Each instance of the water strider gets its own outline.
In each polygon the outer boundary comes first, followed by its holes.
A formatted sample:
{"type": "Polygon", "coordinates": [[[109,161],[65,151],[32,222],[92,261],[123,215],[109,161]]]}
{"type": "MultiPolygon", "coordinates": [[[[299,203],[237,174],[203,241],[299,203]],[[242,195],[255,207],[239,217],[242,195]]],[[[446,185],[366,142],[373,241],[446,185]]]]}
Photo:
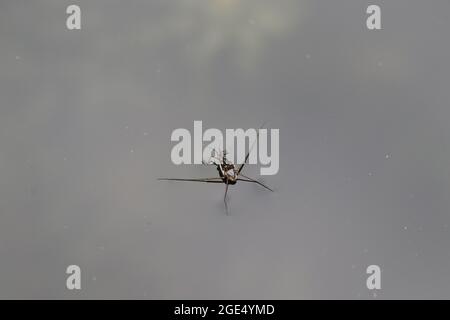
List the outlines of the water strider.
{"type": "Polygon", "coordinates": [[[238,167],[234,164],[229,162],[226,156],[226,152],[223,152],[221,157],[212,156],[211,158],[214,160],[211,164],[215,165],[219,173],[219,177],[205,178],[193,178],[189,179],[177,178],[158,178],[158,180],[175,181],[201,182],[208,183],[223,183],[226,185],[225,189],[224,198],[225,210],[228,215],[227,196],[229,185],[235,185],[238,181],[242,181],[246,182],[255,183],[273,192],[273,190],[261,182],[247,176],[242,173],[243,168],[248,160],[250,153],[251,149],[246,155],[244,163],[238,167]]]}

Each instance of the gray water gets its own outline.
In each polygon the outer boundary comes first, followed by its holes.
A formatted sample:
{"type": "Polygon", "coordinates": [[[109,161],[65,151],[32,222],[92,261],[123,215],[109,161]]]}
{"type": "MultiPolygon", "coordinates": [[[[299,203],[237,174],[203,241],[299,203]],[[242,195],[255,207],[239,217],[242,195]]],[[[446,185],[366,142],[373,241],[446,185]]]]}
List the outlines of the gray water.
{"type": "MultiPolygon", "coordinates": [[[[382,31],[369,31],[365,26],[367,1],[258,0],[172,1],[109,1],[1,0],[0,5],[0,298],[135,298],[139,299],[184,298],[388,299],[450,298],[450,214],[450,60],[450,1],[443,0],[428,2],[413,0],[376,1],[382,8],[382,31]],[[272,193],[249,183],[230,186],[229,217],[223,213],[223,185],[157,182],[159,176],[188,177],[216,176],[215,169],[202,166],[174,166],[170,160],[170,133],[177,128],[193,129],[193,120],[202,120],[205,128],[255,128],[267,120],[269,128],[280,128],[280,169],[278,175],[261,177],[276,192],[272,193]],[[66,7],[74,2],[81,7],[82,30],[66,30],[66,7]],[[75,263],[82,269],[81,290],[66,290],[66,267],[75,263]],[[366,288],[366,267],[373,264],[381,267],[381,290],[371,291],[366,288]]],[[[259,168],[255,165],[244,168],[247,174],[258,178],[259,168]]]]}

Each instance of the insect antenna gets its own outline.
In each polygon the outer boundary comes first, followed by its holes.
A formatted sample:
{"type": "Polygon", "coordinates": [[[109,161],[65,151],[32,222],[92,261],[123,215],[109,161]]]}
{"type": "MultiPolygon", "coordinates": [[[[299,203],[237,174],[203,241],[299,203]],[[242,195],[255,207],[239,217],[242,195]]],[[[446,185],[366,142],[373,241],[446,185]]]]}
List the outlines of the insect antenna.
{"type": "Polygon", "coordinates": [[[245,158],[244,162],[239,168],[237,174],[239,175],[247,161],[248,161],[249,157],[250,154],[255,144],[258,140],[259,136],[259,129],[263,128],[267,122],[266,120],[260,127],[257,132],[256,140],[254,141],[247,154],[245,158]]]}

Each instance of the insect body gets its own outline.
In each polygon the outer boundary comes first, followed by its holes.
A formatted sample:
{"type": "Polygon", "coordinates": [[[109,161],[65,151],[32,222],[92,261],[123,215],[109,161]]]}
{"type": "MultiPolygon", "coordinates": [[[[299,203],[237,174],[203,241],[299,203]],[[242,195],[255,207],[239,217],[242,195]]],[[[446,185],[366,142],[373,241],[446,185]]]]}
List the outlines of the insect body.
{"type": "Polygon", "coordinates": [[[215,157],[214,156],[212,164],[216,166],[220,177],[206,178],[191,179],[169,178],[160,178],[157,180],[180,181],[200,182],[209,183],[224,183],[226,186],[224,196],[224,201],[226,212],[228,215],[227,197],[228,189],[229,185],[235,185],[237,181],[241,181],[259,184],[261,186],[273,192],[271,188],[256,180],[246,176],[242,174],[242,170],[248,159],[250,152],[246,155],[245,162],[238,167],[237,169],[236,165],[229,162],[226,157],[226,153],[224,152],[221,158],[215,157]]]}

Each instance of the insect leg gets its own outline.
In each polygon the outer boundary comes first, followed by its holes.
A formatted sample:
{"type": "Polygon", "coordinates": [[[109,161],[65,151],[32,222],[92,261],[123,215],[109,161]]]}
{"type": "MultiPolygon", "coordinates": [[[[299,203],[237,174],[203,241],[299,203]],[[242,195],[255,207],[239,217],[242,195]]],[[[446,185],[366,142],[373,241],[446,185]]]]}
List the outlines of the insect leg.
{"type": "Polygon", "coordinates": [[[185,181],[196,182],[215,183],[223,183],[222,179],[218,177],[213,177],[215,178],[206,178],[192,179],[188,179],[170,178],[159,178],[156,180],[173,181],[185,181]]]}
{"type": "Polygon", "coordinates": [[[226,200],[227,196],[228,188],[229,187],[228,180],[226,180],[226,186],[224,196],[224,202],[227,216],[228,215],[228,211],[227,198],[226,200]]]}
{"type": "Polygon", "coordinates": [[[273,192],[274,192],[273,190],[264,184],[256,180],[246,176],[242,174],[239,175],[244,177],[244,180],[243,178],[239,178],[236,180],[241,181],[256,183],[269,190],[273,192]]]}

